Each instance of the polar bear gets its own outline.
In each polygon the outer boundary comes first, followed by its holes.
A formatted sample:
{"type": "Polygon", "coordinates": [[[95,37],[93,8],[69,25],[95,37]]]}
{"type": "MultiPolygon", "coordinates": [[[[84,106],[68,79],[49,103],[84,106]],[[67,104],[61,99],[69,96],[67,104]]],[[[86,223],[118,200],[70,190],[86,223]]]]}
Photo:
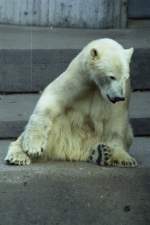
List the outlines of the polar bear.
{"type": "Polygon", "coordinates": [[[92,41],[74,58],[65,71],[60,76],[47,86],[40,98],[34,110],[24,131],[17,140],[11,143],[5,160],[8,164],[23,165],[28,165],[36,158],[41,158],[44,160],[58,160],[81,161],[89,161],[100,165],[124,167],[133,167],[137,166],[137,161],[127,153],[132,142],[133,136],[132,129],[128,117],[128,110],[130,95],[130,90],[129,65],[133,52],[133,48],[125,49],[118,43],[114,40],[105,38],[92,41]]]}

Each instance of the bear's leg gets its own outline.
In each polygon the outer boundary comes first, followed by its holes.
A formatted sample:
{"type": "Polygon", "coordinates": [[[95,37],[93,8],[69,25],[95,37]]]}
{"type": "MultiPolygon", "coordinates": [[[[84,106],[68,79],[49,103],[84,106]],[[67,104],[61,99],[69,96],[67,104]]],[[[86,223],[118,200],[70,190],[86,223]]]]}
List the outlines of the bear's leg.
{"type": "Polygon", "coordinates": [[[126,144],[125,142],[126,146],[126,149],[128,152],[133,142],[133,137],[134,137],[132,128],[130,124],[128,124],[128,126],[126,134],[126,144]]]}
{"type": "Polygon", "coordinates": [[[31,159],[36,159],[42,155],[42,154],[46,149],[49,131],[51,127],[51,122],[47,116],[37,114],[33,114],[30,119],[24,131],[17,140],[11,143],[8,150],[7,157],[6,155],[5,160],[8,164],[23,165],[28,165],[31,163],[31,159]]]}
{"type": "Polygon", "coordinates": [[[30,158],[28,157],[26,153],[23,152],[23,148],[22,150],[20,139],[21,141],[21,136],[15,141],[10,143],[9,147],[8,152],[5,158],[6,163],[12,165],[29,165],[31,162],[30,158]]]}
{"type": "MultiPolygon", "coordinates": [[[[115,128],[117,127],[113,127],[114,131],[112,132],[110,137],[107,142],[107,144],[112,150],[112,155],[109,160],[108,158],[107,164],[110,166],[127,167],[136,167],[137,165],[137,163],[135,159],[131,156],[130,156],[128,152],[131,145],[132,144],[133,136],[132,130],[130,124],[127,125],[126,129],[120,129],[118,132],[115,128]]],[[[118,125],[120,128],[121,126],[120,124],[120,126],[118,125]]]]}
{"type": "Polygon", "coordinates": [[[51,128],[51,122],[47,115],[43,114],[33,114],[30,119],[27,125],[22,138],[22,147],[24,152],[29,156],[33,158],[37,158],[41,156],[46,149],[47,147],[48,136],[51,128]]]}

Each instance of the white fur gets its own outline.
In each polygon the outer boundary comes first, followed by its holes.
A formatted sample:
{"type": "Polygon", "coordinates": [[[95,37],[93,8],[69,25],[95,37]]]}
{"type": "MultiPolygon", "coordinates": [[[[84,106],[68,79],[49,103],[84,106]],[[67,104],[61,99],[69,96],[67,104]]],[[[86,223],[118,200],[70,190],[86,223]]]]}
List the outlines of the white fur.
{"type": "Polygon", "coordinates": [[[103,143],[115,150],[111,160],[132,160],[127,152],[132,141],[132,131],[128,119],[128,104],[130,93],[129,70],[129,63],[134,49],[126,50],[116,42],[110,39],[99,39],[88,44],[73,60],[68,67],[65,72],[60,75],[57,79],[47,86],[38,102],[36,107],[23,133],[17,141],[10,145],[8,153],[5,159],[15,164],[29,164],[31,158],[37,155],[41,156],[45,159],[60,160],[68,160],[85,161],[89,156],[91,149],[99,143],[103,143]],[[107,94],[112,97],[121,93],[126,97],[126,101],[113,104],[107,99],[107,94]],[[102,77],[116,76],[117,81],[112,81],[108,86],[101,83],[102,77]],[[22,155],[22,159],[17,163],[19,151],[22,155]],[[28,159],[26,163],[25,157],[28,159]]]}

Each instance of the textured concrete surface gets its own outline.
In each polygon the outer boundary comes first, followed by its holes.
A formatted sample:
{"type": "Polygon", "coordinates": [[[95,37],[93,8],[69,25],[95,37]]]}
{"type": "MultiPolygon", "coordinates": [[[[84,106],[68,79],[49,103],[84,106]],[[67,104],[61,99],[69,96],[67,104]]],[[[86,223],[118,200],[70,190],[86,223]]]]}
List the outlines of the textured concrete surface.
{"type": "Polygon", "coordinates": [[[34,224],[39,225],[110,225],[150,225],[150,219],[149,215],[150,209],[150,167],[150,151],[149,149],[150,139],[139,139],[134,146],[135,151],[141,150],[139,154],[133,153],[143,161],[144,165],[134,169],[114,168],[106,168],[86,163],[55,162],[41,163],[35,163],[30,166],[25,166],[21,167],[4,165],[3,160],[9,141],[0,141],[0,147],[1,151],[0,158],[0,225],[14,225],[30,225],[34,224]]]}
{"type": "Polygon", "coordinates": [[[58,49],[79,49],[81,48],[90,41],[94,39],[103,38],[112,38],[120,42],[126,47],[130,47],[132,46],[136,48],[146,48],[150,46],[150,29],[123,29],[119,30],[113,29],[114,30],[79,29],[72,29],[52,28],[26,27],[12,26],[0,25],[0,49],[58,49]]]}
{"type": "Polygon", "coordinates": [[[148,169],[114,169],[98,168],[82,164],[66,165],[55,164],[49,166],[46,173],[42,171],[38,170],[34,174],[30,171],[22,172],[10,171],[9,173],[2,171],[1,173],[0,186],[0,193],[1,197],[0,206],[0,225],[8,224],[9,225],[15,224],[16,225],[30,225],[34,224],[39,225],[99,225],[150,225],[150,219],[149,215],[150,207],[150,174],[148,169]]]}
{"type": "Polygon", "coordinates": [[[10,24],[29,25],[49,26],[70,27],[81,27],[86,28],[90,27],[95,28],[113,28],[117,27],[119,28],[126,27],[127,14],[126,9],[127,5],[126,2],[111,0],[93,0],[95,1],[87,0],[78,0],[74,1],[66,0],[54,0],[56,1],[50,0],[38,0],[34,1],[22,0],[24,1],[16,0],[11,1],[9,0],[4,0],[6,1],[1,0],[0,3],[1,12],[0,15],[0,23],[10,24]]]}
{"type": "Polygon", "coordinates": [[[131,169],[103,168],[85,163],[66,163],[57,162],[53,163],[40,164],[27,167],[12,167],[7,166],[7,169],[0,171],[0,194],[1,198],[0,205],[0,225],[8,224],[9,225],[15,224],[16,225],[30,225],[34,224],[39,225],[54,225],[58,224],[65,225],[127,225],[150,225],[150,219],[149,215],[150,205],[150,173],[149,168],[131,169]]]}
{"type": "Polygon", "coordinates": [[[138,28],[143,29],[144,28],[145,29],[149,29],[150,27],[150,20],[144,19],[137,19],[139,20],[135,19],[129,19],[128,22],[128,28],[133,29],[140,29],[138,28]]]}

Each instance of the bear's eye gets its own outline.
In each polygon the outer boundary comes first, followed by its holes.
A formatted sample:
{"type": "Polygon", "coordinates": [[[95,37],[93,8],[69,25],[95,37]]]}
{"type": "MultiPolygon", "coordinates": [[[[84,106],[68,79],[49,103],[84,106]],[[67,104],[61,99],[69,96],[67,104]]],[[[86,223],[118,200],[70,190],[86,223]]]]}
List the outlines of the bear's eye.
{"type": "Polygon", "coordinates": [[[113,76],[110,76],[111,81],[112,80],[116,80],[117,79],[113,76]]]}

